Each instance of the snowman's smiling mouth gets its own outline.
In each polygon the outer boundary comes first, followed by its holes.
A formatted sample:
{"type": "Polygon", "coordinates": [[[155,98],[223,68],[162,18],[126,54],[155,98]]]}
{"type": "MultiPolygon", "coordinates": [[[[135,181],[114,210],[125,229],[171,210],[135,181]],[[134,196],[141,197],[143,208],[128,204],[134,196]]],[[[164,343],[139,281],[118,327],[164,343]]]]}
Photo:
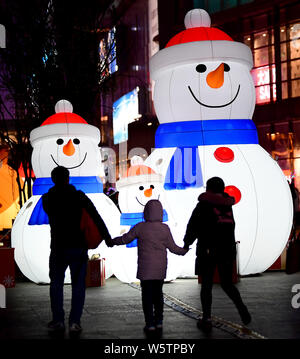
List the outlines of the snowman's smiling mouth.
{"type": "MultiPolygon", "coordinates": [[[[66,167],[64,166],[65,168],[69,169],[73,169],[78,167],[82,165],[86,159],[87,155],[87,152],[86,152],[84,157],[81,163],[78,165],[71,167],[66,167]]],[[[51,154],[51,157],[54,162],[57,166],[60,166],[55,160],[51,154]]]]}
{"type": "Polygon", "coordinates": [[[239,85],[236,93],[233,99],[227,103],[222,105],[211,105],[205,104],[198,100],[194,94],[190,86],[188,86],[188,88],[191,94],[195,100],[197,102],[201,105],[210,108],[221,108],[229,105],[234,102],[238,95],[240,90],[240,85],[239,85]]]}
{"type": "MultiPolygon", "coordinates": [[[[144,207],[145,207],[145,204],[143,204],[139,201],[137,197],[136,198],[137,202],[144,207]]],[[[159,194],[157,200],[159,200],[160,196],[159,194]]]]}

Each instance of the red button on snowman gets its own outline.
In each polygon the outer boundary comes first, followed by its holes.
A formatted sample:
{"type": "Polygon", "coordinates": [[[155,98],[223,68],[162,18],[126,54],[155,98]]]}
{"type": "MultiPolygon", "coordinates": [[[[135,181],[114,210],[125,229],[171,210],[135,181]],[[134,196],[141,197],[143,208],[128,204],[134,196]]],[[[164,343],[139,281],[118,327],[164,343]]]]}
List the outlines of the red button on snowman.
{"type": "MultiPolygon", "coordinates": [[[[51,178],[51,171],[57,166],[64,166],[70,170],[70,183],[87,194],[93,203],[106,224],[111,236],[117,236],[120,231],[120,213],[115,205],[103,192],[103,185],[100,177],[103,172],[100,150],[98,146],[100,141],[100,132],[98,128],[89,124],[81,117],[74,113],[71,103],[65,100],[60,100],[55,107],[56,113],[44,121],[41,126],[31,131],[30,136],[30,141],[33,147],[32,164],[36,179],[33,186],[33,195],[24,205],[17,216],[12,229],[12,245],[15,249],[15,259],[20,269],[26,277],[37,283],[49,283],[50,229],[48,219],[42,207],[41,196],[49,190],[53,185],[51,178]]],[[[110,250],[103,241],[97,249],[89,251],[89,255],[97,253],[106,258],[106,278],[112,275],[110,250]]],[[[70,275],[67,271],[65,281],[70,283],[70,275]]]]}
{"type": "Polygon", "coordinates": [[[156,133],[155,149],[145,162],[165,178],[164,188],[168,207],[172,208],[177,223],[176,232],[177,236],[184,236],[186,225],[197,202],[198,195],[205,190],[206,181],[213,176],[219,176],[225,181],[226,192],[235,197],[234,213],[236,221],[236,240],[240,242],[239,251],[239,271],[242,275],[263,272],[278,258],[285,246],[291,230],[293,213],[291,196],[288,184],[279,166],[258,143],[257,132],[252,117],[255,105],[255,91],[250,72],[253,65],[251,50],[245,44],[236,42],[221,30],[211,27],[210,17],[206,11],[201,9],[195,9],[188,12],[185,17],[186,29],[172,38],[167,45],[150,59],[150,75],[155,82],[154,93],[154,105],[160,124],[156,133]]]}

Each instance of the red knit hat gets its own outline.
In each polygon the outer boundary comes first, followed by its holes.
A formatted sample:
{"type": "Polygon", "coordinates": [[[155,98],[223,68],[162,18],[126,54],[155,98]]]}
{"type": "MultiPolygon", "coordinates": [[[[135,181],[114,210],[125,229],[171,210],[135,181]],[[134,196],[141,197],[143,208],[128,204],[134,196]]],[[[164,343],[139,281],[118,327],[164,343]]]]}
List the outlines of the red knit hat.
{"type": "Polygon", "coordinates": [[[72,104],[66,100],[61,100],[56,103],[55,108],[55,114],[50,116],[43,122],[41,126],[31,131],[30,135],[30,139],[31,143],[39,139],[51,136],[85,136],[93,138],[98,144],[100,141],[100,132],[98,128],[94,126],[88,124],[83,118],[76,114],[72,112],[73,108],[72,104]]]}
{"type": "Polygon", "coordinates": [[[230,61],[241,62],[251,69],[253,65],[252,53],[249,47],[242,43],[236,42],[228,35],[219,29],[210,27],[211,23],[209,14],[204,9],[194,9],[187,13],[184,21],[186,29],[173,37],[167,44],[165,49],[161,50],[150,59],[150,67],[151,77],[155,80],[161,72],[172,68],[178,65],[188,64],[192,62],[199,63],[203,61],[230,61]]]}

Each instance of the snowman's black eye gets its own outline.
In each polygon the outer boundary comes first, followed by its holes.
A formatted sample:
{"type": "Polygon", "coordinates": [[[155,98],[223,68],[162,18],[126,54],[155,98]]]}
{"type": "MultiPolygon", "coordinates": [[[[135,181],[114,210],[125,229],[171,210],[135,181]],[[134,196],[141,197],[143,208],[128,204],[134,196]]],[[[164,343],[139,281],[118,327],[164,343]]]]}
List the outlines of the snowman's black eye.
{"type": "Polygon", "coordinates": [[[230,70],[230,66],[228,64],[224,63],[224,70],[225,72],[229,72],[230,70]]]}
{"type": "Polygon", "coordinates": [[[202,64],[198,64],[196,67],[196,71],[200,73],[201,73],[205,72],[207,68],[206,65],[202,64]]]}
{"type": "Polygon", "coordinates": [[[64,142],[64,140],[60,138],[59,139],[58,138],[56,142],[58,145],[62,145],[64,142]]]}
{"type": "Polygon", "coordinates": [[[154,185],[150,185],[150,188],[153,189],[154,189],[154,185]]]}
{"type": "Polygon", "coordinates": [[[144,187],[142,186],[139,187],[140,190],[144,190],[144,187]]]}
{"type": "Polygon", "coordinates": [[[73,143],[77,145],[80,144],[80,140],[77,138],[76,137],[73,141],[73,143]]]}

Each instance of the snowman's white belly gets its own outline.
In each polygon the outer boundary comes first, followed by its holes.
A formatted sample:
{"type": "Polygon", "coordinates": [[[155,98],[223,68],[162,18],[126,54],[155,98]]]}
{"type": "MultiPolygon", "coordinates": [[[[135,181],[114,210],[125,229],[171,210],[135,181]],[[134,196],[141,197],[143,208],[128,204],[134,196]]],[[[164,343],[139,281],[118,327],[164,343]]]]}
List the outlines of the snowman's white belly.
{"type": "MultiPolygon", "coordinates": [[[[50,225],[28,225],[31,214],[41,196],[32,196],[24,205],[17,216],[12,229],[12,245],[15,249],[15,260],[23,274],[32,281],[38,283],[50,283],[49,274],[50,236],[50,225]]],[[[120,213],[117,208],[109,198],[103,194],[87,194],[94,204],[106,224],[111,235],[115,236],[118,231],[120,213]]],[[[99,247],[93,250],[89,251],[89,255],[99,252],[102,257],[106,258],[106,278],[110,277],[112,273],[110,257],[111,255],[110,249],[102,242],[99,247]]],[[[70,283],[70,274],[68,269],[65,276],[65,283],[70,283]]]]}
{"type": "MultiPolygon", "coordinates": [[[[256,199],[256,220],[257,222],[255,238],[251,250],[251,254],[247,260],[242,261],[243,257],[247,258],[245,248],[241,244],[240,263],[240,274],[246,274],[259,273],[269,268],[282,252],[288,240],[292,226],[293,210],[292,198],[289,186],[285,177],[282,171],[278,165],[263,148],[257,145],[244,145],[239,147],[241,154],[245,159],[249,168],[249,175],[254,184],[256,199]]],[[[242,224],[246,222],[248,218],[244,215],[240,218],[242,211],[236,208],[236,221],[241,221],[236,232],[237,239],[242,243],[244,231],[242,224]]],[[[253,225],[255,225],[255,219],[253,218],[253,225]]]]}
{"type": "MultiPolygon", "coordinates": [[[[231,148],[234,153],[234,161],[226,163],[220,162],[215,158],[214,153],[219,146],[200,146],[199,150],[204,186],[208,179],[214,176],[222,177],[226,186],[233,185],[241,191],[242,196],[241,201],[233,207],[236,224],[236,240],[240,242],[239,247],[239,269],[241,274],[259,273],[267,269],[277,258],[284,248],[290,234],[292,219],[292,202],[288,184],[280,168],[267,152],[258,145],[226,145],[226,147],[231,148]]],[[[165,197],[177,224],[177,231],[183,236],[190,216],[196,204],[199,194],[205,190],[201,188],[189,188],[185,190],[179,190],[165,191],[165,197]]],[[[147,160],[149,166],[159,173],[165,176],[167,171],[168,165],[176,149],[156,149],[147,160]],[[159,167],[159,159],[163,159],[159,167]]]]}
{"type": "Polygon", "coordinates": [[[15,259],[17,264],[24,275],[33,282],[40,283],[49,283],[49,265],[50,243],[50,229],[49,225],[29,226],[28,223],[32,213],[37,203],[41,196],[32,196],[23,206],[17,216],[12,229],[12,245],[15,249],[15,259]]]}

